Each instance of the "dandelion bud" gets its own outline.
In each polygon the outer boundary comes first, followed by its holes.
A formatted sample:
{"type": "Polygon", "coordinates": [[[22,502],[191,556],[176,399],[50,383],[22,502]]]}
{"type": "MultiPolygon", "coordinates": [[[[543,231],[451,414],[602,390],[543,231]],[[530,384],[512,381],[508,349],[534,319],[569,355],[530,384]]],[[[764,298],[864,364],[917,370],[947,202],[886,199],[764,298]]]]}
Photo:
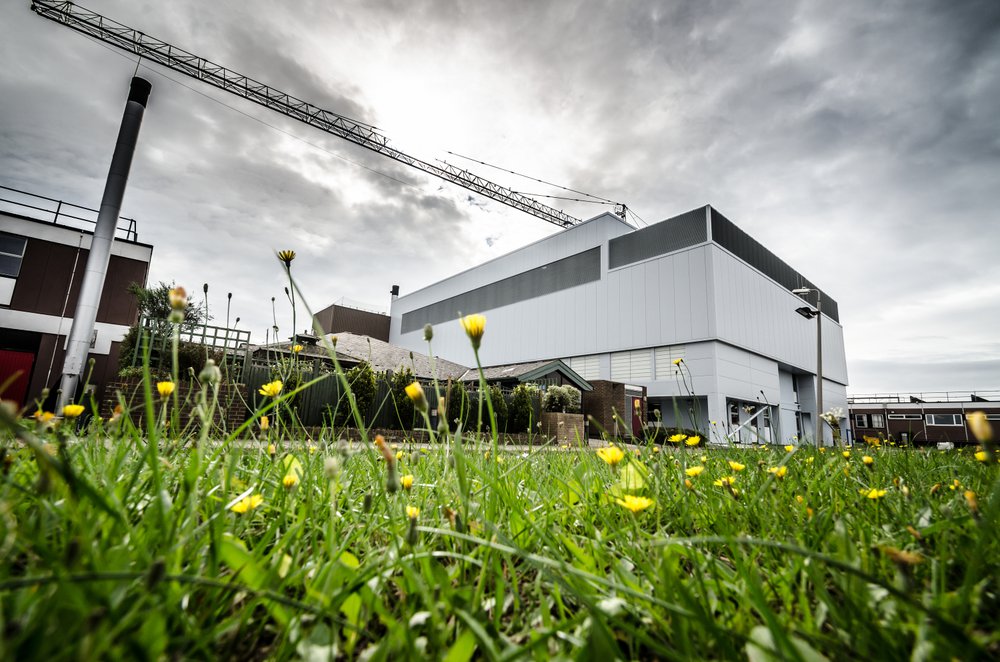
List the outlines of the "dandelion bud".
{"type": "Polygon", "coordinates": [[[268,454],[272,460],[273,461],[276,455],[276,448],[275,444],[272,443],[268,445],[267,450],[268,454]]]}
{"type": "Polygon", "coordinates": [[[161,558],[157,558],[150,567],[146,579],[146,586],[148,590],[151,590],[157,586],[163,579],[166,573],[166,566],[165,561],[161,558]]]}
{"type": "MultiPolygon", "coordinates": [[[[412,547],[418,542],[417,519],[417,515],[413,516],[410,516],[408,529],[406,539],[406,543],[412,547]]],[[[419,509],[413,508],[416,512],[419,516],[419,509]]],[[[408,513],[411,507],[407,507],[408,513]]]]}
{"type": "Polygon", "coordinates": [[[169,290],[168,293],[168,298],[171,309],[175,311],[182,311],[188,307],[187,293],[183,287],[177,287],[169,290]]]}
{"type": "Polygon", "coordinates": [[[433,335],[433,326],[429,323],[424,325],[424,340],[428,342],[432,341],[433,335]]]}
{"type": "Polygon", "coordinates": [[[203,293],[206,294],[207,294],[209,287],[208,283],[204,283],[203,286],[203,293]]]}
{"type": "Polygon", "coordinates": [[[397,492],[401,486],[395,464],[393,463],[387,466],[386,490],[388,494],[393,494],[397,492]]]}
{"type": "Polygon", "coordinates": [[[259,423],[261,431],[267,431],[269,428],[269,417],[266,415],[262,415],[259,420],[259,423]]]}
{"type": "Polygon", "coordinates": [[[208,359],[199,375],[199,381],[212,385],[219,383],[221,380],[221,371],[212,359],[208,359]]]}
{"type": "Polygon", "coordinates": [[[178,325],[184,323],[184,314],[182,310],[174,309],[168,316],[168,321],[169,323],[178,325]]]}
{"type": "Polygon", "coordinates": [[[324,475],[330,480],[335,480],[338,476],[340,472],[340,459],[336,456],[330,456],[326,458],[324,465],[324,475]]]}
{"type": "Polygon", "coordinates": [[[299,483],[299,479],[297,473],[293,471],[285,475],[282,480],[282,483],[286,490],[292,491],[297,485],[299,483]]]}
{"type": "Polygon", "coordinates": [[[371,511],[372,505],[372,496],[370,493],[366,493],[363,498],[362,508],[363,512],[367,513],[371,511]]]}

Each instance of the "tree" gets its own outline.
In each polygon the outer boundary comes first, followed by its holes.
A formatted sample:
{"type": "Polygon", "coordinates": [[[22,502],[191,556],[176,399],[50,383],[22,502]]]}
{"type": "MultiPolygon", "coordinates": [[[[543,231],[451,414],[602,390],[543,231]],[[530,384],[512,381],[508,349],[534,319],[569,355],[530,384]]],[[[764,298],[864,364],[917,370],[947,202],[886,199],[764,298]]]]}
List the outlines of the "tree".
{"type": "Polygon", "coordinates": [[[529,427],[534,421],[535,403],[539,394],[538,386],[527,383],[517,385],[513,390],[512,397],[508,413],[508,431],[516,433],[529,431],[529,427]]]}
{"type": "Polygon", "coordinates": [[[413,402],[405,391],[406,387],[414,381],[414,374],[408,367],[391,374],[388,380],[391,400],[390,407],[392,407],[388,415],[389,427],[396,429],[410,430],[414,428],[415,411],[413,402]]]}
{"type": "MultiPolygon", "coordinates": [[[[154,372],[163,372],[164,367],[169,374],[169,353],[158,351],[168,343],[172,333],[172,326],[168,320],[171,309],[168,292],[176,286],[161,281],[153,288],[146,288],[134,282],[129,285],[128,292],[136,298],[139,315],[139,321],[131,326],[123,339],[120,347],[119,362],[119,371],[125,371],[135,363],[141,349],[140,324],[145,320],[150,333],[150,347],[156,359],[150,363],[154,372]]],[[[191,343],[182,343],[179,352],[178,362],[179,374],[186,375],[191,367],[198,374],[206,361],[206,354],[199,346],[191,343]]],[[[188,304],[184,313],[184,321],[181,326],[182,330],[193,330],[208,320],[204,303],[194,303],[189,295],[188,304]]],[[[218,362],[218,357],[207,356],[214,359],[218,362]]]]}

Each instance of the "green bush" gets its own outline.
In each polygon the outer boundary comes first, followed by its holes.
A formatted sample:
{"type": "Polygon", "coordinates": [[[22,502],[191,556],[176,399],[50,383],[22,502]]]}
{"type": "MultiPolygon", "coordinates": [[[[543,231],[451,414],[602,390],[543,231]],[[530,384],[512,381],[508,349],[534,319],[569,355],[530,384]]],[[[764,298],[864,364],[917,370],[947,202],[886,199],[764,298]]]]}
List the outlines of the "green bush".
{"type": "MultiPolygon", "coordinates": [[[[503,391],[499,385],[493,385],[489,387],[489,393],[497,423],[497,432],[502,433],[507,432],[508,420],[508,406],[503,391]]],[[[484,402],[484,418],[487,416],[484,402]]]]}
{"type": "Polygon", "coordinates": [[[563,386],[550,386],[542,393],[542,406],[545,411],[552,412],[579,413],[581,405],[582,397],[580,390],[571,385],[563,386]]]}
{"type": "Polygon", "coordinates": [[[512,433],[529,432],[529,427],[535,423],[535,403],[539,396],[539,388],[533,384],[520,384],[513,389],[508,415],[507,430],[512,433]]]}
{"type": "Polygon", "coordinates": [[[415,380],[413,372],[407,367],[388,376],[389,394],[387,405],[390,409],[387,419],[387,426],[393,429],[412,430],[416,420],[413,402],[406,393],[405,388],[415,380]]]}
{"type": "MultiPolygon", "coordinates": [[[[344,373],[354,395],[356,405],[366,425],[370,423],[372,406],[374,402],[377,389],[377,378],[370,364],[363,360],[357,365],[344,373]]],[[[356,424],[348,397],[346,392],[342,392],[338,402],[334,405],[326,407],[336,427],[347,426],[352,427],[356,424]]]]}

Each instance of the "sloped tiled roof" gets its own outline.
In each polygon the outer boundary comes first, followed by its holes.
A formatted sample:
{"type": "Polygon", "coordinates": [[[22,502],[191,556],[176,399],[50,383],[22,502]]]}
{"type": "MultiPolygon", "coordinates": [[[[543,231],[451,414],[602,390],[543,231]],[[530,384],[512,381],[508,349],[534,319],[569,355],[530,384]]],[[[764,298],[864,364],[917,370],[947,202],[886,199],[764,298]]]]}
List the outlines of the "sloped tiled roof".
{"type": "Polygon", "coordinates": [[[416,378],[431,379],[435,373],[438,379],[459,378],[468,371],[468,367],[435,356],[433,370],[428,356],[370,337],[347,332],[328,334],[325,338],[332,339],[335,335],[338,358],[347,357],[356,361],[369,361],[376,372],[383,371],[396,371],[407,368],[414,372],[416,378]]]}
{"type": "MultiPolygon", "coordinates": [[[[519,381],[528,381],[559,371],[582,390],[590,391],[592,387],[581,377],[561,360],[544,360],[539,361],[493,366],[483,368],[484,379],[488,382],[515,379],[519,381]]],[[[474,368],[469,370],[460,378],[464,381],[478,381],[478,371],[474,368]]]]}

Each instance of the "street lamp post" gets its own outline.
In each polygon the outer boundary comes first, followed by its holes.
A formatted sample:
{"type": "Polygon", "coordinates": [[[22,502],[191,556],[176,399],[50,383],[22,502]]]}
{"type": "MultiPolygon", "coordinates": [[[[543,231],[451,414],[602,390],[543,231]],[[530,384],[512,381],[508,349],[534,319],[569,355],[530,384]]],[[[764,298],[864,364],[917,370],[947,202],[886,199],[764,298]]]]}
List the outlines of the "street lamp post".
{"type": "Polygon", "coordinates": [[[815,442],[817,446],[821,445],[823,440],[822,431],[823,394],[822,349],[822,319],[821,294],[818,289],[810,288],[800,288],[792,290],[792,293],[798,295],[806,295],[812,292],[816,293],[816,309],[805,306],[795,310],[808,319],[816,317],[817,321],[817,359],[815,433],[815,442]]]}

